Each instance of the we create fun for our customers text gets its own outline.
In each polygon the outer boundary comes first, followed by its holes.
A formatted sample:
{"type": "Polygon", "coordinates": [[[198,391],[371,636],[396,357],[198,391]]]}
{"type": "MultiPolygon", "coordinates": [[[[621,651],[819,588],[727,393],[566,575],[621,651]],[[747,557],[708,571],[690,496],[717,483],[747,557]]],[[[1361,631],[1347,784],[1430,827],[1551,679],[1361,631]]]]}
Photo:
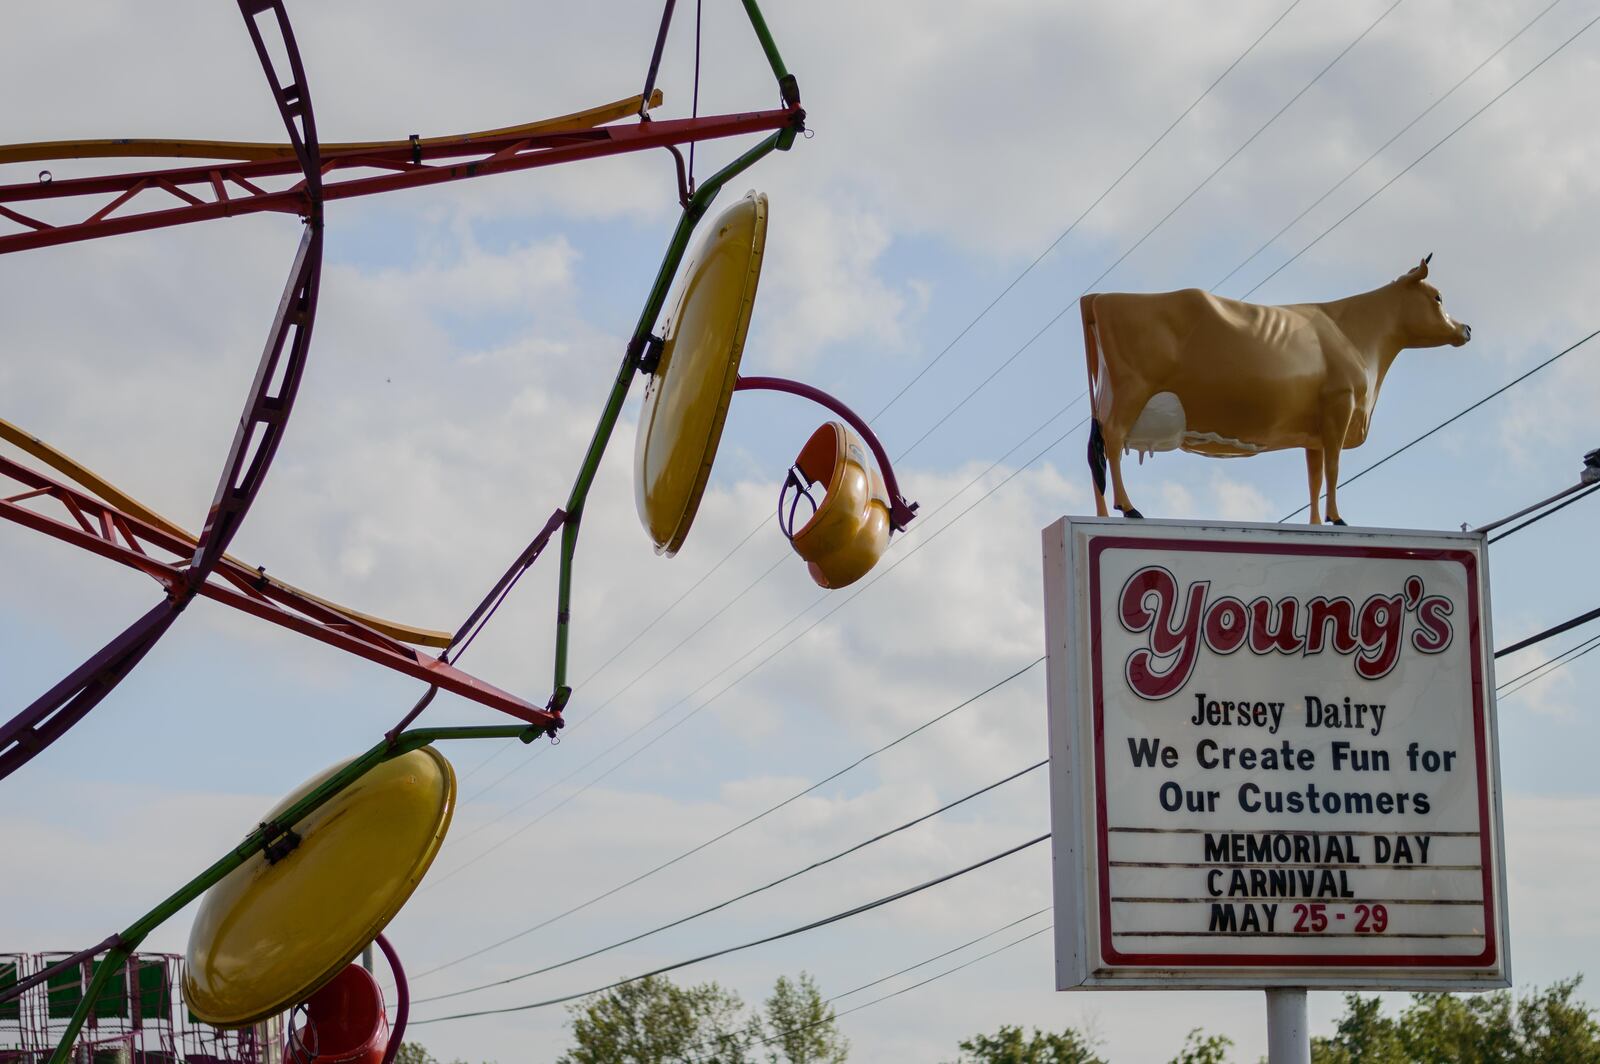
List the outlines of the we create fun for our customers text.
{"type": "MultiPolygon", "coordinates": [[[[1178,770],[1189,764],[1201,771],[1187,773],[1193,787],[1168,778],[1158,784],[1158,801],[1165,812],[1216,813],[1227,801],[1245,814],[1427,815],[1432,809],[1426,780],[1457,771],[1460,752],[1411,741],[1395,751],[1381,742],[1391,706],[1367,696],[1325,692],[1251,698],[1195,691],[1186,710],[1186,724],[1217,732],[1179,747],[1161,736],[1128,738],[1128,756],[1135,769],[1178,770]],[[1416,789],[1331,789],[1303,776],[1330,771],[1349,776],[1393,772],[1397,767],[1419,780],[1416,789]],[[1244,729],[1274,737],[1291,725],[1328,748],[1324,752],[1288,736],[1265,743],[1239,743],[1230,736],[1244,729]],[[1201,772],[1249,772],[1253,777],[1226,789],[1207,787],[1201,772]]],[[[1427,595],[1422,578],[1410,576],[1395,595],[1372,595],[1359,605],[1346,597],[1257,599],[1249,603],[1229,596],[1209,597],[1209,581],[1193,581],[1181,599],[1176,578],[1165,568],[1150,565],[1130,576],[1118,597],[1118,620],[1129,633],[1148,632],[1148,645],[1129,654],[1123,672],[1130,691],[1147,701],[1163,701],[1185,688],[1203,649],[1224,657],[1244,648],[1255,656],[1290,655],[1308,658],[1326,653],[1351,658],[1355,682],[1381,680],[1394,669],[1406,644],[1424,656],[1441,653],[1453,643],[1452,602],[1445,597],[1427,595]],[[1407,615],[1415,618],[1407,638],[1407,615]]]]}

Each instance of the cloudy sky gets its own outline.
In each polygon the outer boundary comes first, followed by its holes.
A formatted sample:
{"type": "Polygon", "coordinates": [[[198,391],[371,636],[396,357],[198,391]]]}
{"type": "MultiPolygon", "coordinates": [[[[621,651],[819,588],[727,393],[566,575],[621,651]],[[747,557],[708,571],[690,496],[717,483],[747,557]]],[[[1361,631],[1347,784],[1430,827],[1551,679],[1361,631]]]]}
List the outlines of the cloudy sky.
{"type": "MultiPolygon", "coordinates": [[[[819,1],[768,10],[816,134],[734,182],[772,197],[767,260],[744,366],[814,381],[872,416],[923,516],[860,588],[820,594],[769,520],[782,471],[821,416],[792,399],[741,395],[692,538],[676,559],[654,557],[633,510],[634,395],[591,501],[578,568],[571,723],[558,747],[450,746],[464,797],[444,853],[391,934],[414,972],[437,968],[581,904],[745,820],[1023,668],[1043,651],[1039,529],[1061,514],[1093,512],[1084,468],[1080,292],[1201,287],[1270,303],[1331,299],[1382,284],[1434,252],[1432,279],[1475,335],[1470,346],[1406,353],[1388,378],[1370,439],[1345,465],[1360,468],[1595,329],[1600,157],[1589,99],[1600,69],[1594,0],[1048,4],[819,1]],[[1271,30],[1109,195],[1083,213],[1270,25],[1271,30]]],[[[670,163],[660,152],[331,205],[322,304],[310,363],[286,443],[232,552],[333,599],[435,628],[453,627],[564,496],[678,210],[670,163]]],[[[201,601],[92,717],[10,780],[1,846],[4,950],[76,949],[124,925],[230,845],[303,778],[368,746],[420,693],[415,682],[201,601]]],[[[0,258],[0,412],[190,526],[204,513],[299,232],[294,218],[256,216],[0,258]]],[[[431,135],[533,120],[637,92],[660,11],[645,4],[388,4],[292,5],[324,139],[431,135]]],[[[673,867],[515,940],[415,980],[419,997],[502,978],[582,953],[774,879],[1012,773],[1045,756],[1044,681],[1037,667],[876,758],[673,867]]],[[[90,3],[14,11],[0,49],[0,141],[158,135],[277,139],[277,118],[232,5],[90,3]]],[[[1600,849],[1591,656],[1506,699],[1500,707],[1514,971],[1521,987],[1589,971],[1600,959],[1600,849]]],[[[1048,934],[841,1021],[859,1060],[946,1060],[962,1037],[1003,1024],[1088,1027],[1117,1061],[1169,1056],[1196,1025],[1235,1037],[1240,1060],[1265,1050],[1258,993],[1056,994],[1048,934]]],[[[1340,497],[1352,523],[1447,530],[1492,520],[1573,482],[1600,404],[1599,339],[1361,480],[1340,497]]],[[[492,1008],[557,996],[813,920],[968,864],[1048,830],[1047,779],[1037,771],[931,821],[725,911],[561,970],[448,1003],[492,1008]]],[[[759,1000],[778,974],[809,970],[832,996],[914,964],[1049,906],[1049,856],[1044,846],[830,929],[687,969],[759,1000]]],[[[7,524],[0,527],[0,694],[24,706],[158,598],[139,575],[7,524]]],[[[1583,502],[1492,549],[1495,635],[1501,645],[1593,606],[1593,502],[1583,502]]],[[[1305,500],[1298,453],[1227,463],[1166,453],[1128,472],[1133,498],[1149,516],[1276,520],[1305,500]]],[[[462,664],[535,702],[548,694],[555,566],[532,572],[462,664]]],[[[701,110],[769,108],[776,94],[738,4],[705,2],[701,110]]],[[[554,1061],[568,1037],[560,1008],[417,1028],[442,1058],[554,1061]]],[[[662,77],[669,117],[689,113],[693,6],[682,5],[662,77]]],[[[837,1005],[851,1008],[1045,926],[1048,913],[837,1005]]],[[[490,712],[442,695],[428,721],[489,723],[490,712]]],[[[1499,663],[1509,677],[1580,641],[1582,631],[1499,663]]],[[[182,951],[188,913],[157,931],[152,947],[182,951]]],[[[745,146],[728,142],[698,152],[701,175],[745,146]]],[[[1326,1032],[1341,1003],[1313,995],[1313,1025],[1326,1032]]],[[[38,166],[10,166],[0,182],[34,180],[38,166]]]]}

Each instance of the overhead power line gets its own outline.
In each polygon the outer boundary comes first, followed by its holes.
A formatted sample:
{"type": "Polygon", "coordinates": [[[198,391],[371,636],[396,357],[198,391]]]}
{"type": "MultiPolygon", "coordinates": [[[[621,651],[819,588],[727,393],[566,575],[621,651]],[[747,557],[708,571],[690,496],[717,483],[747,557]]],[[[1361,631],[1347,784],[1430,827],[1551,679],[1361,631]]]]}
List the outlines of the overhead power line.
{"type": "Polygon", "coordinates": [[[1494,651],[1494,657],[1498,659],[1537,644],[1547,639],[1600,617],[1600,607],[1574,617],[1544,630],[1503,649],[1494,651]]]}
{"type": "Polygon", "coordinates": [[[443,1022],[532,1010],[563,1004],[635,982],[825,927],[877,909],[966,875],[1026,850],[1051,838],[1048,832],[956,870],[894,893],[788,930],[663,966],[598,987],[519,1005],[473,1011],[410,1021],[414,1025],[443,1022]]]}
{"type": "Polygon", "coordinates": [[[1565,500],[1537,514],[1501,533],[1488,539],[1488,543],[1494,543],[1507,537],[1544,519],[1600,489],[1600,480],[1593,484],[1573,494],[1565,500]]]}
{"type": "MultiPolygon", "coordinates": [[[[1415,438],[1347,478],[1339,482],[1337,488],[1343,488],[1376,469],[1522,382],[1587,343],[1599,334],[1600,330],[1595,330],[1512,380],[1467,406],[1415,438]]],[[[1286,522],[1309,508],[1310,503],[1305,503],[1280,518],[1278,523],[1286,522]]]]}
{"type": "Polygon", "coordinates": [[[414,1003],[420,1004],[469,994],[520,981],[581,962],[687,923],[784,884],[923,823],[1039,769],[1049,762],[1044,759],[919,816],[778,878],[685,916],[573,957],[516,975],[446,993],[415,999],[414,1003]]]}
{"type": "Polygon", "coordinates": [[[1437,97],[1357,166],[1348,172],[1210,287],[1214,292],[1270,247],[1286,233],[1375,160],[1401,137],[1441,105],[1562,1],[1553,1],[1528,21],[1514,34],[1451,86],[1444,94],[1437,97]]]}
{"type": "Polygon", "coordinates": [[[1387,181],[1296,252],[1258,282],[1240,298],[1246,299],[1289,265],[1298,259],[1444,144],[1542,67],[1600,20],[1599,14],[1579,29],[1431,146],[1387,181]]]}
{"type": "MultiPolygon", "coordinates": [[[[900,554],[893,563],[879,569],[867,583],[860,586],[807,627],[778,646],[749,669],[616,764],[553,807],[544,810],[531,821],[433,881],[435,886],[496,850],[628,762],[721,697],[805,635],[870,589],[908,558],[966,516],[1056,446],[1085,422],[1080,421],[1006,476],[955,517],[900,554]]],[[[706,680],[583,764],[492,820],[494,824],[520,810],[622,746],[680,706],[763,647],[831,595],[825,591],[763,638],[706,680]]],[[[1088,393],[1084,392],[1062,407],[924,518],[940,513],[1088,393]]],[[[905,542],[904,538],[890,543],[891,549],[905,542]]]]}
{"type": "MultiPolygon", "coordinates": [[[[740,1048],[747,1049],[760,1045],[769,1045],[786,1037],[836,1022],[839,1018],[907,993],[1008,949],[1052,929],[1052,923],[1020,938],[968,960],[920,982],[862,1003],[844,1011],[830,1014],[821,1019],[747,1040],[740,1048]]],[[[975,938],[845,992],[825,999],[823,1004],[832,1004],[866,989],[889,981],[987,940],[1049,911],[1046,907],[1007,923],[975,938]]],[[[707,1042],[703,1041],[690,1048],[694,1051],[707,1049],[707,1042]]],[[[698,1058],[706,1064],[711,1064],[706,1058],[698,1058]]]]}
{"type": "Polygon", "coordinates": [[[1269,128],[1330,70],[1397,8],[1404,0],[1396,0],[1382,12],[1297,92],[1149,229],[1127,248],[1069,303],[1058,311],[1018,349],[947,410],[896,458],[903,457],[919,446],[969,402],[1067,314],[1082,297],[1090,293],[1125,260],[1161,228],[1269,128]]]}
{"type": "Polygon", "coordinates": [[[1302,0],[1293,0],[1178,116],[1086,207],[1077,216],[1037,257],[1014,278],[951,340],[928,362],[921,367],[869,420],[874,422],[892,407],[937,364],[997,305],[1048,256],[1150,155],[1285,18],[1299,6],[1302,0]]]}
{"type": "MultiPolygon", "coordinates": [[[[780,634],[783,630],[829,598],[831,593],[823,591],[781,625],[697,686],[628,733],[594,758],[486,823],[466,833],[456,845],[520,810],[604,756],[626,743],[707,687],[780,634]]],[[[919,534],[926,524],[983,479],[1088,394],[1086,390],[1057,410],[940,504],[921,516],[921,523],[909,535],[919,534]]],[[[674,650],[680,648],[709,626],[712,622],[774,571],[790,556],[786,547],[765,571],[675,645],[674,650]]],[[[579,722],[591,720],[622,693],[641,680],[670,657],[670,653],[640,672],[621,690],[615,692],[579,722]]],[[[476,793],[473,797],[483,794],[523,766],[519,765],[509,769],[476,793]]],[[[907,540],[902,536],[891,540],[889,546],[891,551],[904,544],[907,540]]],[[[863,588],[859,588],[849,596],[852,601],[863,588]]],[[[578,730],[575,724],[568,733],[578,730]]]]}
{"type": "MultiPolygon", "coordinates": [[[[843,1017],[917,990],[1039,936],[1052,930],[1054,925],[1050,924],[1020,937],[992,950],[986,952],[920,981],[835,1014],[835,1019],[843,1017]]],[[[761,1044],[767,1044],[778,1039],[771,1039],[761,1044]]]]}
{"type": "MultiPolygon", "coordinates": [[[[807,635],[880,582],[916,553],[930,544],[1063,441],[1085,422],[1085,418],[1010,473],[948,522],[900,553],[894,562],[878,570],[871,579],[797,633],[780,644],[730,682],[577,790],[541,812],[530,821],[443,876],[436,883],[453,876],[467,866],[478,862],[605,779],[717,701],[749,677],[766,666],[786,649],[807,635]]],[[[717,674],[721,675],[755,652],[804,615],[812,606],[807,606],[717,674]]],[[[614,750],[691,696],[685,696],[653,717],[606,751],[614,750]]],[[[599,759],[603,754],[588,762],[584,767],[599,759]]]]}
{"type": "MultiPolygon", "coordinates": [[[[1081,224],[1093,210],[1111,194],[1217,87],[1304,0],[1293,0],[1175,119],[1037,256],[1013,279],[927,363],[922,366],[868,421],[875,422],[948,353],[1081,224]]],[[[699,588],[756,535],[769,521],[764,517],[748,533],[693,583],[598,666],[580,686],[587,686],[699,588]]],[[[501,747],[467,773],[475,772],[497,758],[508,748],[501,747]]],[[[498,779],[476,793],[481,794],[497,783],[498,779]]]]}
{"type": "Polygon", "coordinates": [[[1585,655],[1600,645],[1600,635],[1596,635],[1577,644],[1557,656],[1527,670],[1515,677],[1500,684],[1496,690],[1497,697],[1503,700],[1585,655]],[[1514,687],[1520,681],[1525,681],[1514,687]]]}
{"type": "Polygon", "coordinates": [[[1007,676],[895,738],[860,756],[850,763],[726,830],[622,883],[516,933],[442,964],[418,973],[413,979],[418,979],[451,967],[514,941],[589,907],[723,840],[840,778],[871,760],[977,702],[1020,677],[1044,661],[1044,657],[1040,656],[1007,676]]]}

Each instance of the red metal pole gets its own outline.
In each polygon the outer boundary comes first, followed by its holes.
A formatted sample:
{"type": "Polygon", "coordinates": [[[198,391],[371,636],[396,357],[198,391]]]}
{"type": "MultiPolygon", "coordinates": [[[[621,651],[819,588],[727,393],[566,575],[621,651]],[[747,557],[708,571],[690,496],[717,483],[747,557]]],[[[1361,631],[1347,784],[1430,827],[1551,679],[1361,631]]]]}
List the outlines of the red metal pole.
{"type": "MultiPolygon", "coordinates": [[[[302,173],[294,160],[275,159],[0,186],[0,213],[29,230],[0,236],[0,254],[263,211],[306,214],[308,180],[285,189],[269,190],[255,182],[302,173]],[[7,204],[109,194],[120,197],[137,188],[143,194],[172,194],[182,201],[179,206],[135,214],[107,214],[104,207],[83,221],[53,225],[7,210],[7,204]],[[213,199],[200,201],[179,191],[185,187],[213,199]],[[229,196],[230,184],[243,193],[229,196]]],[[[804,111],[796,107],[767,111],[648,122],[561,133],[485,138],[462,143],[425,146],[416,153],[421,159],[457,159],[448,165],[414,161],[412,150],[360,150],[322,156],[317,173],[324,201],[350,198],[682,144],[778,129],[803,123],[804,111]],[[335,180],[332,176],[341,171],[379,169],[386,173],[335,180]]]]}
{"type": "MultiPolygon", "coordinates": [[[[560,717],[385,635],[311,597],[261,579],[259,573],[225,557],[215,566],[216,579],[202,584],[198,594],[542,728],[560,727],[560,717]]],[[[186,541],[1,455],[0,478],[8,478],[30,489],[0,500],[0,517],[141,571],[164,585],[170,593],[187,587],[189,570],[182,562],[194,548],[186,541]],[[51,498],[77,519],[64,522],[21,504],[26,499],[51,498]]],[[[9,745],[32,726],[20,718],[0,727],[0,777],[8,772],[9,745]]],[[[71,696],[58,694],[57,703],[71,696]]]]}

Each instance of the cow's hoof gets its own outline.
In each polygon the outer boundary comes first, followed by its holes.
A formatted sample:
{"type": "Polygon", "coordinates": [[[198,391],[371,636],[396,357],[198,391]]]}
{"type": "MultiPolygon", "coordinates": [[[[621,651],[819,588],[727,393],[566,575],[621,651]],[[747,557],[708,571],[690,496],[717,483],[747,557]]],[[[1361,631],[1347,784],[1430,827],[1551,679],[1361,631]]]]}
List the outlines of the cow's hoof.
{"type": "Polygon", "coordinates": [[[1130,507],[1125,509],[1120,508],[1123,516],[1130,519],[1143,519],[1143,514],[1135,508],[1130,507]]]}
{"type": "Polygon", "coordinates": [[[1339,518],[1333,518],[1330,523],[1336,526],[1345,526],[1346,522],[1339,518]]]}

